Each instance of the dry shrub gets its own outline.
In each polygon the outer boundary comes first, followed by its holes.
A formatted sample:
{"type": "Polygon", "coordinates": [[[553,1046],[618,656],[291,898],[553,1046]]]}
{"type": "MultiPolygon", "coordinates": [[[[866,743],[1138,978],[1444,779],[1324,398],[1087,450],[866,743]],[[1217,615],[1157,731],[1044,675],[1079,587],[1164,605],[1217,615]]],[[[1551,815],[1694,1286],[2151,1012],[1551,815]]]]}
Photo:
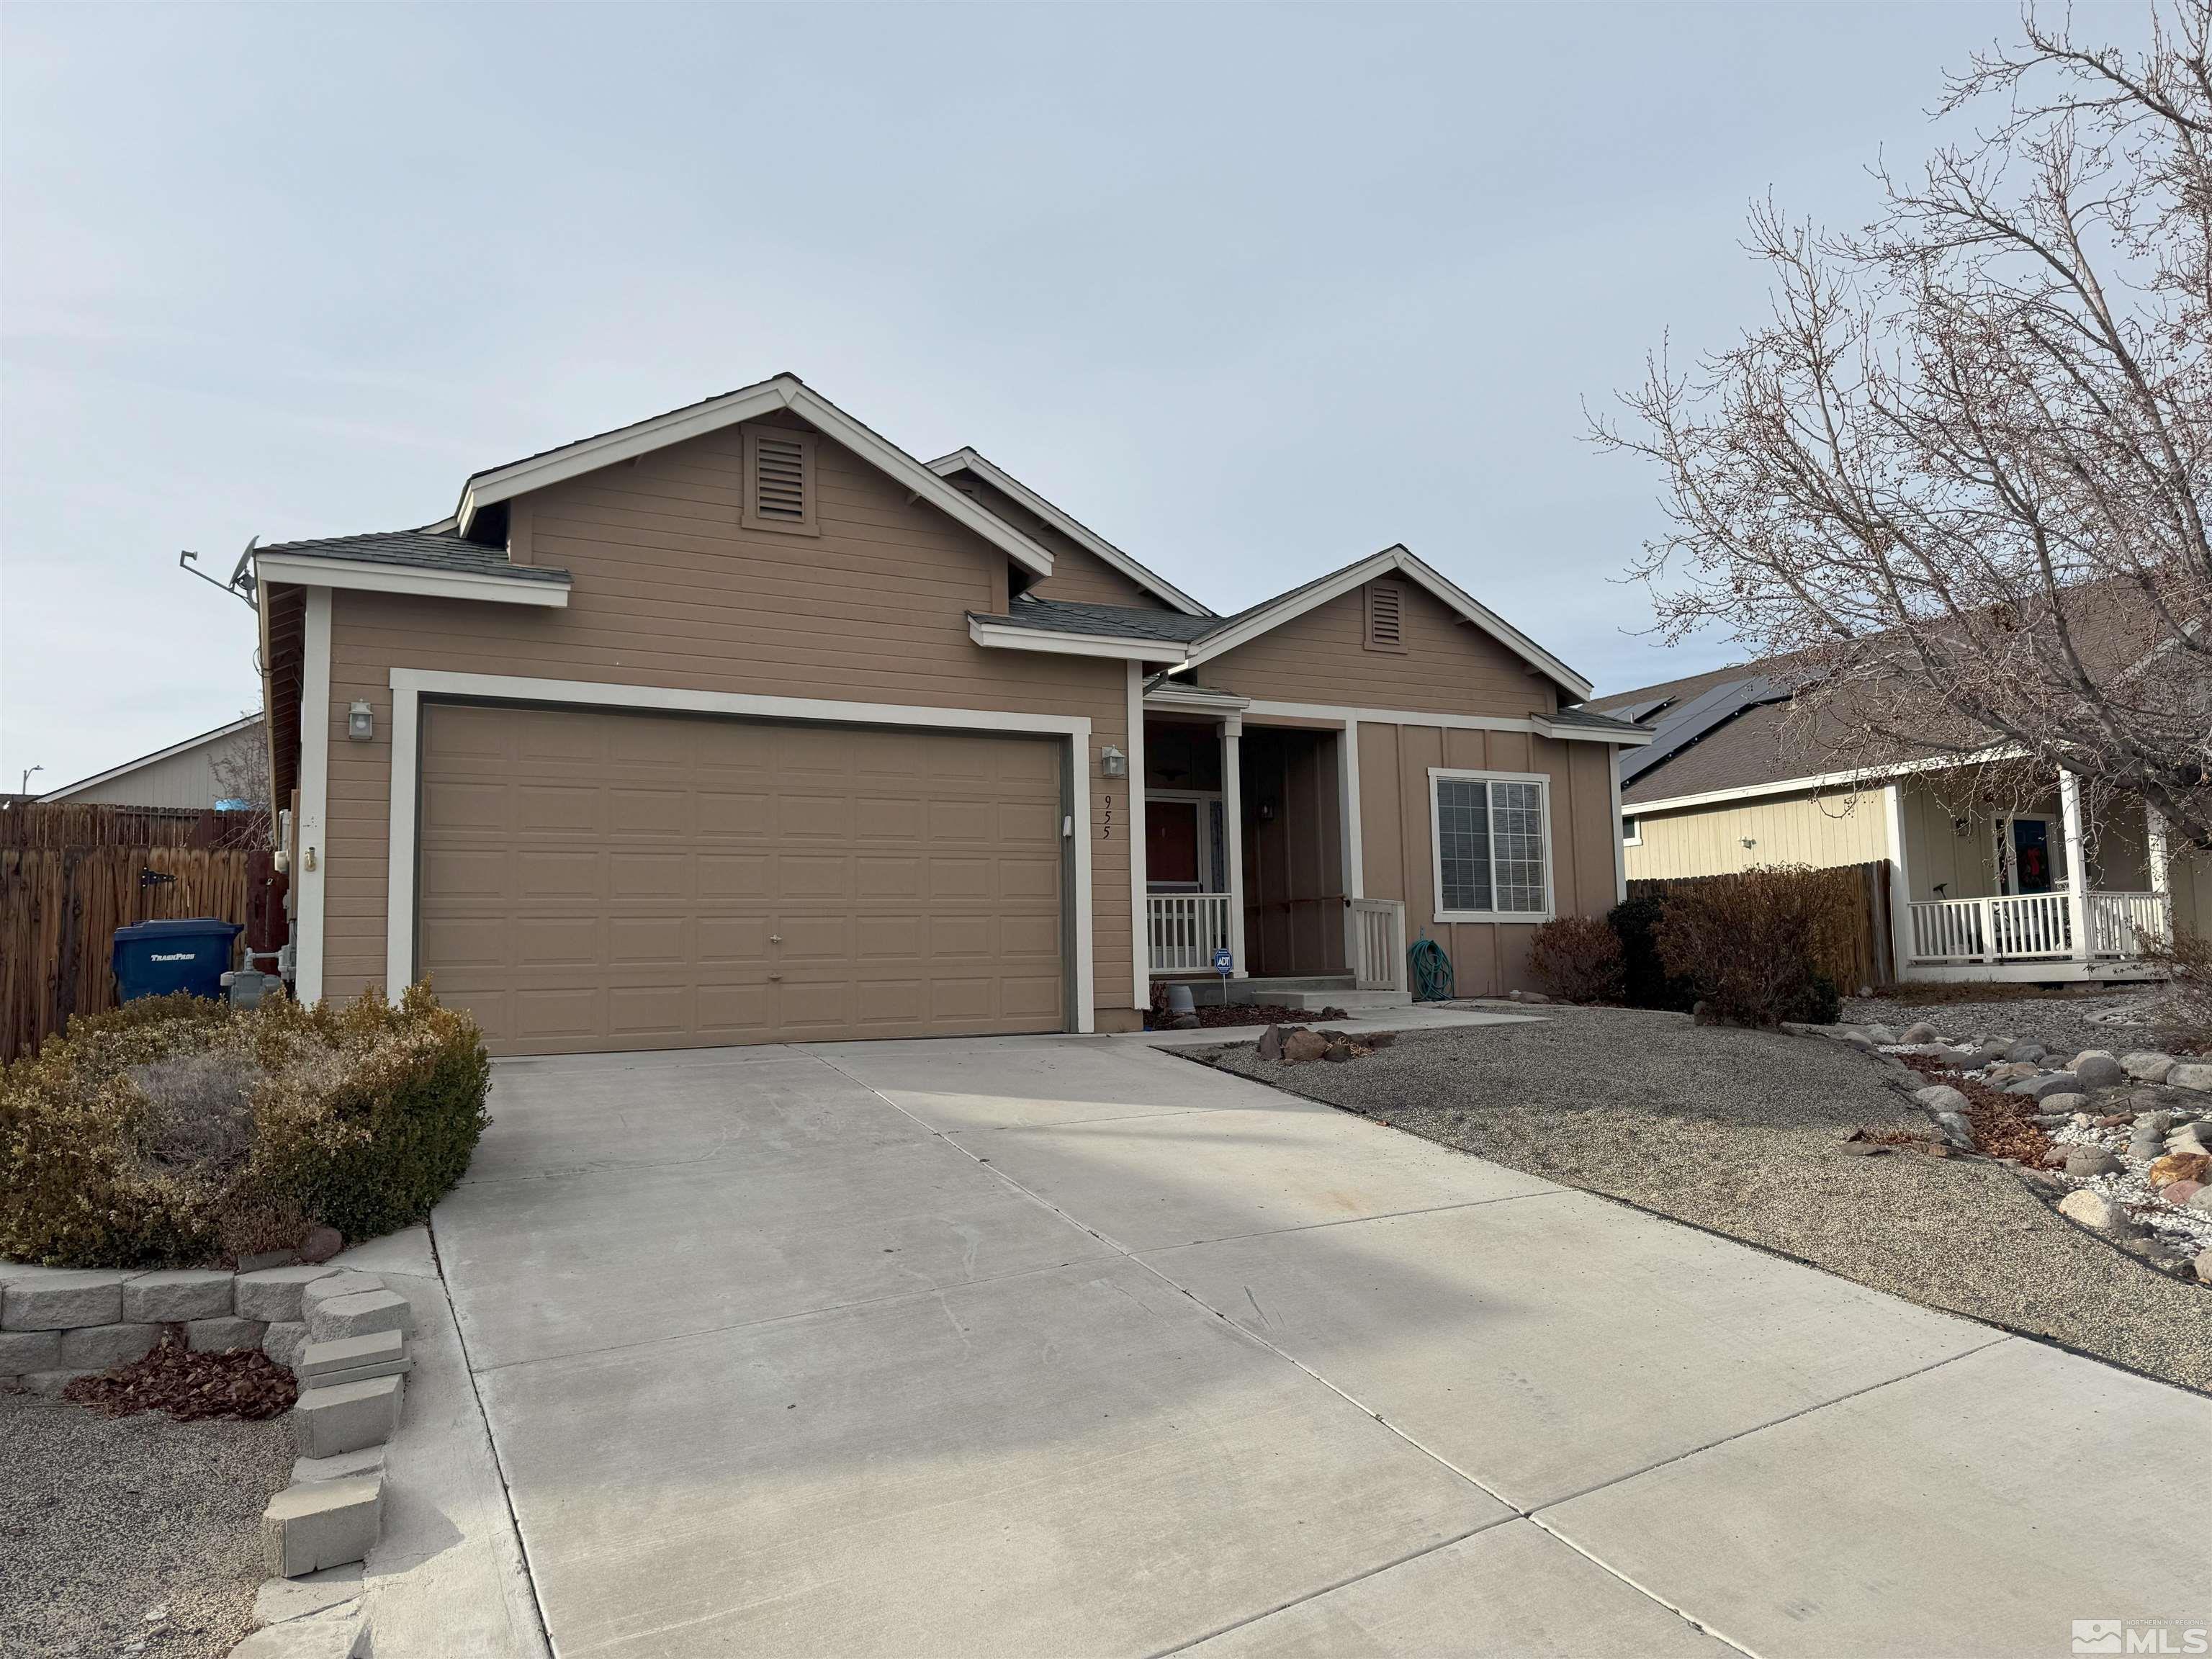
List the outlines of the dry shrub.
{"type": "Polygon", "coordinates": [[[1605,921],[1582,916],[1561,916],[1537,927],[1532,938],[1529,957],[1529,969],[1550,994],[1572,1003],[1618,1002],[1623,996],[1626,980],[1626,961],[1620,937],[1605,921]]]}
{"type": "Polygon", "coordinates": [[[1692,981],[1715,1018],[1741,1025],[1772,1026],[1784,1020],[1833,1020],[1837,991],[1814,964],[1846,941],[1854,921],[1850,895],[1826,872],[1802,866],[1776,866],[1685,884],[1668,891],[1656,932],[1659,953],[1668,972],[1692,981]]]}
{"type": "Polygon", "coordinates": [[[306,1009],[279,997],[250,1011],[181,995],[145,1000],[71,1023],[66,1033],[0,1070],[0,1255],[70,1267],[186,1266],[296,1243],[309,1224],[328,1224],[352,1240],[372,1237],[422,1218],[463,1174],[483,1125],[489,1066],[474,1020],[441,1006],[422,984],[392,1006],[374,993],[350,1006],[306,1009]]]}
{"type": "Polygon", "coordinates": [[[2144,958],[2167,977],[2166,994],[2159,1018],[2163,1034],[2173,1047],[2193,1052],[2212,1052],[2212,939],[2184,926],[2177,927],[2171,939],[2145,942],[2144,958]]]}

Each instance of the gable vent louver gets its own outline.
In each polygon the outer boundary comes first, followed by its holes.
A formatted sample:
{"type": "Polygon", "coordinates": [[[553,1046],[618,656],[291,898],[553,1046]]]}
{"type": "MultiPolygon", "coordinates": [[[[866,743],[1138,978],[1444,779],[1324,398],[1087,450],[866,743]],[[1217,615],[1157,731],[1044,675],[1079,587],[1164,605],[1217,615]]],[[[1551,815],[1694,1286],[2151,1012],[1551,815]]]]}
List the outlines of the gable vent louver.
{"type": "Polygon", "coordinates": [[[753,427],[746,431],[745,458],[748,474],[744,522],[748,527],[806,532],[816,529],[812,434],[766,427],[753,427]]]}
{"type": "Polygon", "coordinates": [[[1369,585],[1367,610],[1368,635],[1366,642],[1370,648],[1396,651],[1404,649],[1402,629],[1403,590],[1396,584],[1378,582],[1369,585]]]}

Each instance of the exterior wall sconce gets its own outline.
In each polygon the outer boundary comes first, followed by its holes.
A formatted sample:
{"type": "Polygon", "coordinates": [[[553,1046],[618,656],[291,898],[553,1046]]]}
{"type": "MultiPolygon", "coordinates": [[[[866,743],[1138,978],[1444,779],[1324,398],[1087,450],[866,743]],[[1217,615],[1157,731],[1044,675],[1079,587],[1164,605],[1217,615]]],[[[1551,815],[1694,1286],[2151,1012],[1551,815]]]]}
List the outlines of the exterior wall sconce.
{"type": "Polygon", "coordinates": [[[375,727],[372,705],[366,700],[354,700],[349,706],[347,720],[347,736],[350,741],[367,742],[374,740],[375,727]]]}
{"type": "Polygon", "coordinates": [[[1747,849],[1751,849],[1758,844],[1755,837],[1744,837],[1740,839],[1741,846],[1747,849]]]}
{"type": "Polygon", "coordinates": [[[1100,751],[1100,769],[1102,776],[1110,779],[1121,779],[1127,776],[1127,758],[1124,751],[1109,744],[1103,746],[1100,751]]]}

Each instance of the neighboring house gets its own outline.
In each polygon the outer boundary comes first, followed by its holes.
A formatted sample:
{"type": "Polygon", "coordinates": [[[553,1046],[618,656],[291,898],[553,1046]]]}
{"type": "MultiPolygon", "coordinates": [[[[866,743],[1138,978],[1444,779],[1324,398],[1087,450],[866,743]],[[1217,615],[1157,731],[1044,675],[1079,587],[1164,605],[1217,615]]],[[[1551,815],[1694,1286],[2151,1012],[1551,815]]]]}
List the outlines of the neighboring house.
{"type": "Polygon", "coordinates": [[[2086,821],[2075,779],[2062,772],[2039,797],[2023,804],[1986,798],[1976,769],[1941,760],[1915,760],[1883,769],[1809,763],[1786,726],[1791,684],[1774,664],[1750,663],[1593,700],[1590,708],[1654,726],[1655,741],[1623,759],[1625,870],[1631,879],[1698,877],[1787,862],[1828,867],[1889,860],[1893,958],[1899,978],[2058,981],[2144,976],[2142,945],[2168,930],[2172,919],[2212,934],[2212,858],[2168,836],[2159,816],[2135,800],[2121,801],[2096,823],[2086,821]]]}
{"type": "Polygon", "coordinates": [[[1219,617],[969,449],[922,464],[788,375],[472,476],[453,518],[422,529],[261,547],[255,558],[278,800],[291,800],[300,994],[343,997],[428,975],[508,1054],[814,1039],[1134,1028],[1158,977],[1212,974],[1216,950],[1231,952],[1237,994],[1370,991],[1402,1000],[1408,935],[1439,939],[1468,993],[1523,986],[1529,929],[1553,913],[1601,914],[1619,890],[1614,752],[1649,734],[1601,715],[1565,711],[1589,684],[1437,571],[1395,546],[1233,616],[1219,617]]]}
{"type": "Polygon", "coordinates": [[[260,715],[251,715],[39,797],[43,802],[116,805],[148,808],[204,811],[223,806],[254,747],[265,742],[265,726],[260,715]]]}

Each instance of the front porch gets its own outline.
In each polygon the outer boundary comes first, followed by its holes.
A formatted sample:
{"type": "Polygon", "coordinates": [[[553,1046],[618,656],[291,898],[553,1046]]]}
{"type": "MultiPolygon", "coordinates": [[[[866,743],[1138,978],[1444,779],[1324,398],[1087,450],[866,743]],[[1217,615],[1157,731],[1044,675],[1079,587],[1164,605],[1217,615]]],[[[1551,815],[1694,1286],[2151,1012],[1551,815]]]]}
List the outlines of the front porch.
{"type": "Polygon", "coordinates": [[[2155,978],[2145,952],[2172,934],[2177,903],[2164,825],[2156,814],[2124,802],[2094,825],[2085,821],[2077,781],[2063,774],[2050,795],[2020,805],[1999,805],[1975,796],[1972,774],[1958,770],[1910,777],[1890,789],[1893,898],[1900,979],[2072,982],[2155,978]]]}
{"type": "Polygon", "coordinates": [[[1261,725],[1247,717],[1248,700],[1193,687],[1169,687],[1148,696],[1139,779],[1133,779],[1132,796],[1142,799],[1140,927],[1152,980],[1221,980],[1228,1000],[1281,1002],[1297,1007],[1386,1006],[1407,1001],[1404,903],[1359,896],[1353,877],[1357,775],[1350,732],[1316,721],[1261,725]]]}

